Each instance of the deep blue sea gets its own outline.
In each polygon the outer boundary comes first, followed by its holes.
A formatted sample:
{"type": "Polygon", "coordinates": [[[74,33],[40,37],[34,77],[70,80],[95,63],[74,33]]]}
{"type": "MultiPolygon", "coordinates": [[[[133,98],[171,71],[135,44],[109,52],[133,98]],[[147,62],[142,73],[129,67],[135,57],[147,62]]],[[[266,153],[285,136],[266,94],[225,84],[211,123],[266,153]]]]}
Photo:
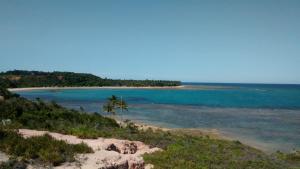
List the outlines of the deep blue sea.
{"type": "Polygon", "coordinates": [[[122,97],[129,105],[129,112],[118,112],[121,118],[154,125],[158,125],[162,127],[179,128],[195,128],[216,129],[222,134],[269,152],[278,150],[285,151],[290,151],[294,149],[300,149],[300,85],[243,84],[197,83],[185,83],[186,87],[175,89],[71,89],[19,91],[18,93],[22,96],[30,99],[34,99],[38,97],[47,100],[54,100],[62,105],[66,107],[77,109],[81,106],[87,111],[92,112],[98,112],[105,115],[102,110],[102,106],[106,98],[112,95],[122,97]]]}

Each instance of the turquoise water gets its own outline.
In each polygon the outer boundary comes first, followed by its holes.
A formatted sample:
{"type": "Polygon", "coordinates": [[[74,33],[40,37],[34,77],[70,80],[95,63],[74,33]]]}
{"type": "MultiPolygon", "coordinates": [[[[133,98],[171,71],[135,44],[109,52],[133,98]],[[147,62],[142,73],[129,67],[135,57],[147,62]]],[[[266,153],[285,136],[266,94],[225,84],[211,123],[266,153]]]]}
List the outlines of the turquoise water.
{"type": "Polygon", "coordinates": [[[101,108],[106,98],[112,95],[122,96],[128,103],[130,107],[128,112],[119,113],[121,117],[140,122],[157,125],[164,127],[181,128],[200,128],[217,129],[223,134],[246,143],[267,151],[277,151],[275,150],[289,151],[293,149],[300,149],[300,86],[296,85],[277,85],[233,84],[187,84],[193,86],[177,89],[71,89],[23,91],[18,93],[27,98],[33,99],[37,97],[48,100],[54,100],[67,107],[77,109],[81,106],[86,110],[90,112],[98,112],[103,113],[101,108]]]}

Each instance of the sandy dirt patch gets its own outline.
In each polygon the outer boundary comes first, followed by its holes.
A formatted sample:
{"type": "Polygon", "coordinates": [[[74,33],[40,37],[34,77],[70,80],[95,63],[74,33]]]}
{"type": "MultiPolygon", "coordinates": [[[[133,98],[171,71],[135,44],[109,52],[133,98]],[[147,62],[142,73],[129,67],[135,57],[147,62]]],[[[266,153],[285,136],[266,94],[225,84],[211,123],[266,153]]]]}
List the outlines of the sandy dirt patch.
{"type": "Polygon", "coordinates": [[[116,167],[120,169],[140,169],[149,168],[150,165],[145,165],[142,155],[146,153],[152,153],[156,151],[162,151],[158,148],[151,148],[147,145],[142,142],[116,139],[103,138],[93,139],[81,139],[75,136],[70,135],[66,135],[52,132],[45,131],[41,131],[25,129],[19,129],[19,133],[26,138],[34,136],[39,136],[43,135],[47,133],[57,140],[63,140],[70,144],[74,144],[85,143],[93,149],[95,153],[85,154],[78,154],[76,157],[77,162],[70,163],[66,163],[62,165],[54,168],[61,169],[72,169],[76,168],[87,169],[101,169],[112,168],[116,167]]]}

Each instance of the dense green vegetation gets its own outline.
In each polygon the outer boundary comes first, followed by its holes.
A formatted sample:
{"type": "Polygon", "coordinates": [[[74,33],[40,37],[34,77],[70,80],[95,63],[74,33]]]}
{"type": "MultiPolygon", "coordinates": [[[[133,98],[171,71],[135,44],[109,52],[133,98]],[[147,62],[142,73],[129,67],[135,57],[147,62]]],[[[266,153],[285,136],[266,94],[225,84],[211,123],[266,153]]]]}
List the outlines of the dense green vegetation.
{"type": "Polygon", "coordinates": [[[2,119],[10,119],[14,125],[24,127],[24,128],[46,130],[59,132],[64,133],[77,135],[81,137],[91,137],[94,133],[98,135],[104,136],[109,135],[111,130],[119,129],[119,125],[112,119],[103,117],[97,114],[91,114],[91,115],[73,110],[68,110],[58,105],[54,102],[46,103],[38,99],[34,102],[18,97],[14,97],[0,102],[0,110],[2,119]]]}
{"type": "Polygon", "coordinates": [[[70,87],[71,86],[75,87],[82,86],[177,86],[181,84],[181,82],[177,81],[152,80],[115,80],[111,79],[103,78],[90,74],[83,73],[63,72],[51,72],[31,71],[15,70],[13,71],[9,71],[0,73],[0,86],[8,88],[27,87],[46,87],[57,86],[61,87],[66,86],[70,87]]]}
{"type": "Polygon", "coordinates": [[[270,155],[266,155],[260,151],[244,145],[237,141],[229,141],[197,137],[190,137],[188,136],[184,139],[180,139],[174,144],[172,144],[164,151],[144,156],[145,161],[149,163],[154,164],[155,168],[160,169],[203,169],[210,168],[217,169],[221,168],[238,169],[277,169],[284,168],[286,169],[295,167],[300,165],[295,163],[295,159],[293,162],[289,163],[283,160],[276,158],[274,154],[270,155]]]}
{"type": "MultiPolygon", "coordinates": [[[[153,154],[145,155],[145,162],[153,164],[158,169],[167,168],[189,169],[202,168],[231,168],[272,169],[295,168],[299,163],[299,154],[291,154],[277,153],[272,155],[268,155],[260,151],[242,144],[237,141],[230,141],[215,139],[205,136],[197,136],[188,134],[149,129],[145,130],[139,130],[134,124],[129,122],[125,125],[120,126],[115,120],[104,117],[98,114],[89,114],[79,111],[66,109],[58,105],[54,102],[44,102],[38,98],[36,101],[30,101],[13,94],[2,88],[0,94],[6,98],[0,101],[1,120],[11,119],[9,124],[4,127],[15,128],[26,128],[42,130],[48,130],[62,133],[71,134],[84,138],[109,137],[119,138],[142,141],[152,146],[163,148],[165,150],[153,154]]],[[[25,154],[15,152],[19,143],[26,145],[33,145],[37,144],[32,142],[42,142],[38,144],[44,144],[43,141],[36,141],[45,139],[50,136],[45,136],[41,138],[35,138],[32,140],[19,139],[18,135],[9,133],[17,140],[14,145],[5,141],[12,137],[0,137],[1,145],[0,150],[16,156],[21,156],[27,158],[33,158],[29,147],[23,148],[25,154]],[[5,147],[10,147],[8,151],[5,147]]],[[[57,157],[57,162],[49,161],[41,155],[36,158],[49,163],[58,164],[62,161],[73,158],[71,153],[71,155],[62,160],[61,157],[57,157]]],[[[51,156],[55,156],[55,150],[49,149],[43,150],[33,147],[37,152],[42,151],[46,151],[51,156]]],[[[70,152],[77,153],[76,148],[67,148],[65,144],[62,151],[68,153],[70,152]]],[[[57,144],[53,139],[49,144],[57,144]]],[[[88,149],[83,148],[85,152],[88,149]]]]}
{"type": "Polygon", "coordinates": [[[39,161],[47,165],[53,165],[55,166],[67,161],[67,162],[71,162],[75,160],[74,157],[75,153],[90,153],[94,151],[84,143],[78,144],[68,144],[63,141],[56,140],[49,135],[34,137],[28,138],[26,139],[14,132],[9,130],[5,130],[1,129],[0,132],[0,138],[1,140],[0,145],[0,149],[6,153],[17,157],[21,157],[25,160],[36,159],[34,160],[39,161]]]}

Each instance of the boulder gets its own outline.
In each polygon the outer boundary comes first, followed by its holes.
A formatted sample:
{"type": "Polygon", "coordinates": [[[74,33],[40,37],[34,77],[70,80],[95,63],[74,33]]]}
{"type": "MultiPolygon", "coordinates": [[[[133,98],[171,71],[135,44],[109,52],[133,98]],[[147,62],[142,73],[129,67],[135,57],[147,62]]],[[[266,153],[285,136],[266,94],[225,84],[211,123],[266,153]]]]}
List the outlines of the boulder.
{"type": "Polygon", "coordinates": [[[128,162],[127,161],[124,163],[114,164],[110,166],[100,168],[103,169],[129,169],[128,162]]]}
{"type": "Polygon", "coordinates": [[[138,148],[138,146],[133,142],[126,142],[122,144],[111,144],[105,149],[108,151],[113,151],[123,154],[135,154],[137,152],[138,148]]]}
{"type": "Polygon", "coordinates": [[[128,143],[125,143],[122,148],[121,150],[122,154],[135,154],[136,153],[138,149],[136,144],[132,142],[128,143]]]}
{"type": "Polygon", "coordinates": [[[106,149],[108,151],[114,151],[120,153],[121,153],[120,149],[114,144],[110,144],[106,149]]]}
{"type": "Polygon", "coordinates": [[[128,161],[129,167],[129,169],[145,169],[145,164],[143,159],[138,160],[134,159],[132,159],[128,161]]]}

